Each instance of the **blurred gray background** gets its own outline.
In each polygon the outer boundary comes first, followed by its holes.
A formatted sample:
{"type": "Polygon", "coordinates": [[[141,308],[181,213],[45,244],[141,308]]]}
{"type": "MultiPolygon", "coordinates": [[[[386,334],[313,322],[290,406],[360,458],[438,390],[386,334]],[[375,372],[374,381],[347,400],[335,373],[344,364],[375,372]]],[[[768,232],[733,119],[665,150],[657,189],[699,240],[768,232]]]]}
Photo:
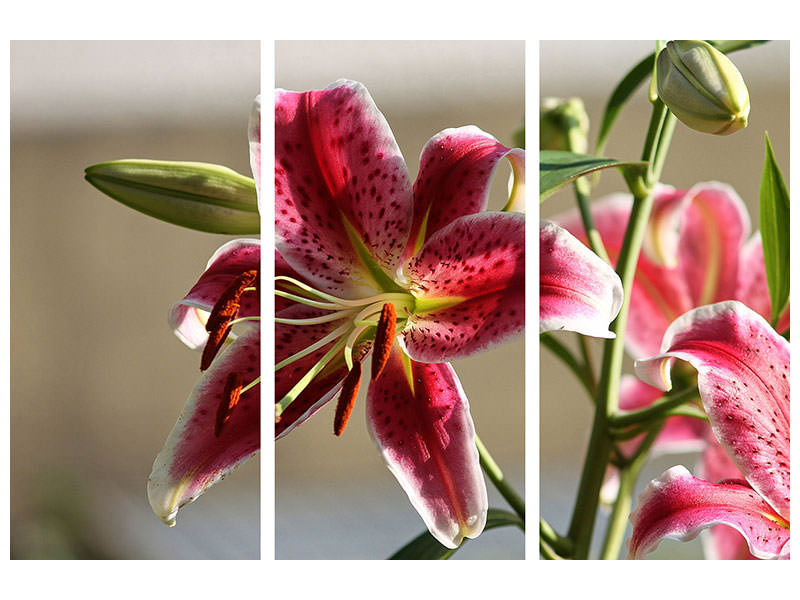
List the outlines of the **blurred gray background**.
{"type": "Polygon", "coordinates": [[[151,465],[199,375],[199,354],[188,349],[168,330],[167,309],[190,289],[215,249],[230,238],[192,231],[148,218],[102,195],[83,180],[84,167],[110,159],[141,158],[205,161],[222,164],[249,175],[247,125],[251,103],[260,89],[259,42],[64,42],[20,41],[11,43],[11,555],[15,558],[259,558],[259,460],[254,458],[203,497],[181,510],[176,528],[168,529],[150,511],[145,488],[151,465]]]}
{"type": "MultiPolygon", "coordinates": [[[[750,122],[746,129],[729,136],[716,136],[698,133],[678,122],[662,178],[662,182],[684,189],[700,182],[715,180],[731,184],[749,208],[753,230],[758,228],[758,195],[764,156],[764,131],[768,130],[774,151],[789,185],[789,42],[774,41],[764,45],[729,55],[740,70],[748,86],[751,102],[750,122]]],[[[569,373],[545,348],[541,352],[540,419],[540,491],[541,513],[558,531],[565,531],[568,525],[591,424],[592,412],[586,395],[569,373]]],[[[540,46],[540,96],[582,97],[591,121],[590,150],[594,145],[603,110],[612,90],[632,66],[653,50],[655,43],[648,41],[541,41],[540,46]]],[[[639,159],[650,114],[645,85],[636,94],[620,115],[609,139],[606,156],[622,159],[639,159]]],[[[636,493],[651,479],[673,465],[683,464],[693,471],[696,460],[695,454],[663,456],[650,461],[642,473],[636,493]]],[[[702,556],[699,539],[688,544],[665,540],[651,558],[698,558],[702,556]]],[[[567,187],[541,204],[541,217],[552,216],[575,207],[572,189],[567,187]]],[[[618,172],[609,170],[603,174],[592,198],[627,190],[618,172]]],[[[604,519],[600,518],[594,541],[601,542],[605,530],[604,519]]],[[[599,365],[601,344],[592,339],[599,365]]],[[[563,334],[562,341],[572,342],[569,335],[563,334]]],[[[626,361],[626,372],[632,372],[631,363],[626,361]]]]}
{"type": "MultiPolygon", "coordinates": [[[[427,139],[444,128],[475,124],[510,146],[512,134],[522,122],[524,109],[524,43],[518,42],[290,42],[276,42],[276,87],[299,91],[323,88],[341,77],[365,83],[396,136],[413,178],[417,175],[419,155],[427,139]]],[[[343,436],[337,439],[332,432],[333,402],[276,445],[276,558],[385,558],[424,530],[425,526],[384,464],[367,431],[364,415],[366,384],[343,436]]],[[[469,399],[476,430],[517,490],[524,493],[524,342],[521,338],[454,365],[469,399]]],[[[456,553],[454,558],[523,558],[524,538],[518,529],[504,528],[488,531],[456,553]]],[[[496,178],[492,196],[495,209],[501,208],[510,169],[503,166],[496,178]]],[[[490,486],[490,506],[509,508],[490,486]]]]}

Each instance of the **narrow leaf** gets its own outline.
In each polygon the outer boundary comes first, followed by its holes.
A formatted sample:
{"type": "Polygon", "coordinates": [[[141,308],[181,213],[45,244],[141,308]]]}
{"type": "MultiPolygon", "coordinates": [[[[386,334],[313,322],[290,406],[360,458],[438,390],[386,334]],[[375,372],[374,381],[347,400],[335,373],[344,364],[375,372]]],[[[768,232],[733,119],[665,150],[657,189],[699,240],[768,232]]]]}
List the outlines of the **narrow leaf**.
{"type": "Polygon", "coordinates": [[[599,170],[615,167],[620,169],[627,177],[642,173],[646,170],[647,163],[639,161],[621,161],[609,158],[599,158],[589,155],[558,151],[540,151],[539,169],[540,173],[540,201],[544,200],[565,185],[580,177],[599,170]]]}
{"type": "Polygon", "coordinates": [[[779,166],[775,158],[768,135],[765,132],[765,160],[760,189],[760,201],[759,214],[766,274],[772,309],[771,319],[774,324],[789,299],[789,271],[790,257],[789,228],[789,193],[779,166]]]}
{"type": "MultiPolygon", "coordinates": [[[[412,540],[389,558],[393,560],[447,560],[460,548],[467,542],[466,538],[459,548],[451,549],[447,548],[438,542],[430,533],[426,531],[412,540]]],[[[489,508],[487,516],[487,520],[484,530],[505,526],[517,526],[524,530],[524,524],[518,515],[501,509],[489,508]]]]}

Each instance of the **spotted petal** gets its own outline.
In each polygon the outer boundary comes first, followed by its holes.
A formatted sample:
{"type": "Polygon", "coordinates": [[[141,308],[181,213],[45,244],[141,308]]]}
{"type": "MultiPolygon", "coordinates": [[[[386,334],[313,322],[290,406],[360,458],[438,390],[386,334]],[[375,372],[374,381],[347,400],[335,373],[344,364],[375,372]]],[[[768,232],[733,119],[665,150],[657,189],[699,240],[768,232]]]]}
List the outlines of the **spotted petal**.
{"type": "Polygon", "coordinates": [[[678,318],[668,329],[661,346],[661,354],[635,363],[637,374],[644,380],[665,390],[671,388],[670,367],[675,358],[687,361],[698,370],[698,388],[714,434],[752,487],[785,519],[789,520],[789,375],[790,355],[788,342],[776,333],[762,317],[739,302],[727,301],[695,309],[678,318]]]}
{"type": "Polygon", "coordinates": [[[480,468],[474,429],[467,400],[457,376],[449,364],[428,364],[409,360],[404,366],[404,356],[396,344],[379,379],[371,383],[368,394],[367,418],[370,431],[388,466],[435,538],[449,548],[456,548],[465,537],[473,538],[479,535],[485,526],[488,504],[486,487],[480,468]]]}
{"type": "Polygon", "coordinates": [[[484,213],[460,217],[432,235],[406,268],[412,291],[417,297],[417,313],[410,318],[403,332],[403,342],[408,353],[413,359],[428,362],[443,362],[470,355],[488,348],[520,332],[524,327],[524,215],[517,213],[484,213]]]}
{"type": "Polygon", "coordinates": [[[238,338],[214,361],[193,390],[176,424],[171,431],[164,447],[156,458],[148,482],[148,497],[153,510],[167,525],[174,525],[178,509],[194,500],[227,473],[254,454],[260,448],[260,383],[242,393],[227,423],[216,437],[215,425],[228,373],[239,372],[246,386],[258,376],[260,364],[260,326],[248,330],[238,338]]]}
{"type": "Polygon", "coordinates": [[[788,552],[789,524],[783,519],[745,482],[729,480],[718,484],[713,484],[692,476],[685,467],[675,466],[650,483],[638,498],[637,507],[630,517],[633,527],[632,536],[628,543],[629,558],[641,558],[656,547],[662,539],[692,540],[702,530],[716,524],[724,524],[737,530],[746,538],[751,553],[758,558],[766,559],[784,557],[788,552]]]}
{"type": "MultiPolygon", "coordinates": [[[[260,268],[260,241],[255,239],[237,239],[226,243],[213,254],[205,270],[196,283],[185,297],[171,308],[168,315],[168,321],[177,337],[192,349],[201,349],[209,338],[204,327],[209,313],[218,299],[235,278],[245,271],[260,268]]],[[[239,316],[258,316],[260,312],[260,301],[255,291],[247,291],[242,294],[239,316]]]]}
{"type": "Polygon", "coordinates": [[[349,81],[339,81],[327,89],[298,93],[278,89],[275,96],[276,124],[275,208],[277,248],[289,264],[314,286],[337,295],[355,295],[363,285],[375,289],[376,269],[392,275],[396,270],[407,241],[412,215],[411,184],[405,163],[390,128],[363,85],[349,81]]]}
{"type": "Polygon", "coordinates": [[[609,323],[615,319],[621,307],[623,296],[621,281],[613,269],[566,230],[553,223],[540,221],[540,307],[539,312],[540,332],[563,330],[568,330],[595,337],[613,338],[614,334],[608,330],[609,323]]]}
{"type": "MultiPolygon", "coordinates": [[[[420,167],[414,186],[414,219],[405,256],[412,256],[429,237],[458,217],[485,211],[487,207],[490,183],[501,160],[507,157],[513,168],[517,182],[524,186],[524,150],[506,148],[492,136],[474,126],[445,129],[431,138],[424,147],[420,159],[420,167]]],[[[521,189],[515,189],[515,193],[522,193],[521,189]]]]}

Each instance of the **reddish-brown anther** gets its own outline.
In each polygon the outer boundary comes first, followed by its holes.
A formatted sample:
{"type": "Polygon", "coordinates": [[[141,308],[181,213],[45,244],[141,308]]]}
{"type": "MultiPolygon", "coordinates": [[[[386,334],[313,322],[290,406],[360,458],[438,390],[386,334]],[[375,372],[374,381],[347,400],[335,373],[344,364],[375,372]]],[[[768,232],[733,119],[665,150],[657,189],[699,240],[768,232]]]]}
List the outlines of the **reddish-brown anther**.
{"type": "Polygon", "coordinates": [[[256,268],[244,272],[235,278],[220,296],[212,309],[206,324],[206,329],[209,333],[209,337],[202,354],[201,361],[201,371],[206,370],[216,356],[231,330],[230,323],[238,315],[241,297],[246,288],[250,287],[253,283],[258,281],[259,272],[256,268]]]}
{"type": "Polygon", "coordinates": [[[357,394],[359,389],[362,371],[360,362],[355,362],[344,381],[337,405],[334,422],[334,432],[336,436],[341,436],[344,430],[352,412],[357,394]]]}
{"type": "Polygon", "coordinates": [[[387,303],[383,305],[377,328],[373,348],[372,360],[371,379],[376,380],[387,363],[394,341],[396,329],[396,310],[393,304],[387,303]]]}
{"type": "Polygon", "coordinates": [[[240,373],[236,372],[232,372],[228,374],[223,391],[223,396],[218,407],[215,422],[215,437],[219,437],[224,427],[230,420],[232,412],[238,403],[240,398],[242,387],[242,378],[240,373]]]}

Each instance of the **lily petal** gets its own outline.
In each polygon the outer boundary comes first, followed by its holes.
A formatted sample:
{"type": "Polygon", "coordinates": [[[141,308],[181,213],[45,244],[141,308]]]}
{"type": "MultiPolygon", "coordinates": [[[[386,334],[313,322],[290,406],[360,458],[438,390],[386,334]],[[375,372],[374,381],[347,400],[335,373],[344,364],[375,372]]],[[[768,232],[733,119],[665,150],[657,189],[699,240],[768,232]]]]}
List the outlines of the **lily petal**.
{"type": "Polygon", "coordinates": [[[431,534],[446,547],[456,548],[465,537],[474,538],[481,533],[485,525],[488,506],[488,499],[475,442],[475,433],[466,396],[454,371],[449,364],[428,364],[409,360],[405,366],[402,352],[396,344],[379,378],[371,383],[368,394],[367,419],[371,434],[389,468],[407,494],[412,504],[425,522],[431,534]]]}
{"type": "Polygon", "coordinates": [[[744,203],[730,186],[715,182],[710,182],[696,185],[686,192],[685,205],[681,219],[679,254],[679,263],[683,278],[686,282],[694,307],[735,298],[738,268],[741,249],[750,231],[750,220],[744,203]]]}
{"type": "MultiPolygon", "coordinates": [[[[713,560],[729,560],[756,559],[750,554],[746,540],[735,529],[722,525],[715,525],[704,533],[702,540],[706,557],[713,560]]],[[[698,475],[703,479],[710,482],[719,482],[723,480],[741,478],[741,473],[722,447],[713,437],[709,435],[707,446],[702,455],[698,468],[698,475]]]]}
{"type": "Polygon", "coordinates": [[[255,98],[252,106],[250,118],[248,126],[248,135],[250,150],[250,160],[252,173],[255,181],[260,207],[261,191],[261,118],[261,102],[260,95],[255,98]]]}
{"type": "Polygon", "coordinates": [[[407,240],[413,211],[410,180],[404,160],[387,123],[364,86],[356,82],[340,80],[327,89],[300,93],[277,89],[275,97],[276,127],[275,207],[277,248],[290,265],[316,287],[338,295],[354,294],[359,286],[374,286],[375,274],[364,261],[369,261],[390,275],[395,273],[407,240]]]}
{"type": "Polygon", "coordinates": [[[623,293],[620,279],[613,269],[566,230],[553,223],[540,221],[540,332],[559,330],[568,330],[595,337],[613,338],[614,334],[608,330],[609,323],[615,319],[622,305],[623,293]]]}
{"type": "MultiPolygon", "coordinates": [[[[260,241],[256,239],[237,239],[226,243],[213,254],[205,270],[196,283],[183,299],[171,307],[168,316],[169,325],[180,340],[192,349],[202,349],[208,338],[208,333],[204,328],[209,313],[217,300],[236,277],[245,271],[260,268],[260,258],[261,248],[260,241]]],[[[245,291],[241,297],[239,316],[260,316],[260,300],[256,291],[245,291]]]]}
{"type": "Polygon", "coordinates": [[[787,523],[756,493],[745,482],[727,481],[715,484],[693,477],[685,467],[676,465],[651,482],[639,496],[636,508],[630,518],[633,528],[632,536],[628,543],[629,558],[641,558],[656,547],[661,540],[665,538],[687,541],[695,538],[701,530],[716,524],[725,524],[739,531],[746,539],[751,553],[758,558],[765,559],[783,557],[788,550],[789,531],[787,523]]]}
{"type": "Polygon", "coordinates": [[[420,156],[420,168],[413,188],[414,202],[414,218],[406,254],[410,258],[430,236],[460,216],[483,212],[487,208],[490,183],[501,160],[507,156],[515,171],[524,172],[524,150],[506,148],[494,137],[474,126],[447,129],[433,136],[426,144],[420,156]]]}
{"type": "Polygon", "coordinates": [[[695,309],[678,318],[668,329],[661,346],[661,354],[635,363],[636,372],[645,381],[666,390],[671,387],[670,374],[671,364],[675,358],[687,361],[698,370],[698,389],[715,435],[752,487],[785,519],[789,519],[789,377],[790,354],[788,342],[776,333],[762,317],[739,302],[727,301],[695,309]]]}
{"type": "MultiPolygon", "coordinates": [[[[771,302],[769,294],[764,261],[762,241],[760,232],[756,232],[741,249],[737,285],[735,298],[751,308],[768,320],[771,318],[771,302]]],[[[788,306],[779,318],[775,329],[780,333],[788,331],[790,323],[790,311],[788,306]]]]}
{"type": "Polygon", "coordinates": [[[226,379],[231,372],[240,373],[246,385],[258,376],[260,365],[260,327],[253,327],[240,336],[212,363],[193,390],[163,448],[156,458],[148,482],[148,497],[153,511],[165,523],[173,527],[179,508],[194,500],[226,474],[255,453],[260,448],[260,383],[242,393],[223,430],[216,436],[215,431],[218,409],[223,397],[226,379]]]}
{"type": "Polygon", "coordinates": [[[432,235],[407,267],[407,274],[412,283],[411,290],[417,298],[417,314],[410,318],[403,332],[403,342],[408,353],[415,361],[442,362],[471,355],[497,344],[522,331],[524,327],[524,240],[525,218],[523,214],[486,212],[458,218],[432,235]],[[431,310],[421,311],[426,304],[431,310]]]}
{"type": "MultiPolygon", "coordinates": [[[[652,214],[637,267],[631,298],[625,346],[634,357],[648,356],[656,353],[664,332],[674,319],[694,307],[714,302],[735,299],[739,254],[750,227],[749,217],[743,203],[734,190],[725,184],[711,182],[698,184],[688,190],[676,190],[672,187],[661,185],[656,189],[652,214]]],[[[612,262],[616,262],[624,237],[632,201],[630,195],[616,194],[592,203],[593,218],[612,262]]],[[[579,215],[573,212],[556,220],[585,243],[587,239],[579,215]]]]}

